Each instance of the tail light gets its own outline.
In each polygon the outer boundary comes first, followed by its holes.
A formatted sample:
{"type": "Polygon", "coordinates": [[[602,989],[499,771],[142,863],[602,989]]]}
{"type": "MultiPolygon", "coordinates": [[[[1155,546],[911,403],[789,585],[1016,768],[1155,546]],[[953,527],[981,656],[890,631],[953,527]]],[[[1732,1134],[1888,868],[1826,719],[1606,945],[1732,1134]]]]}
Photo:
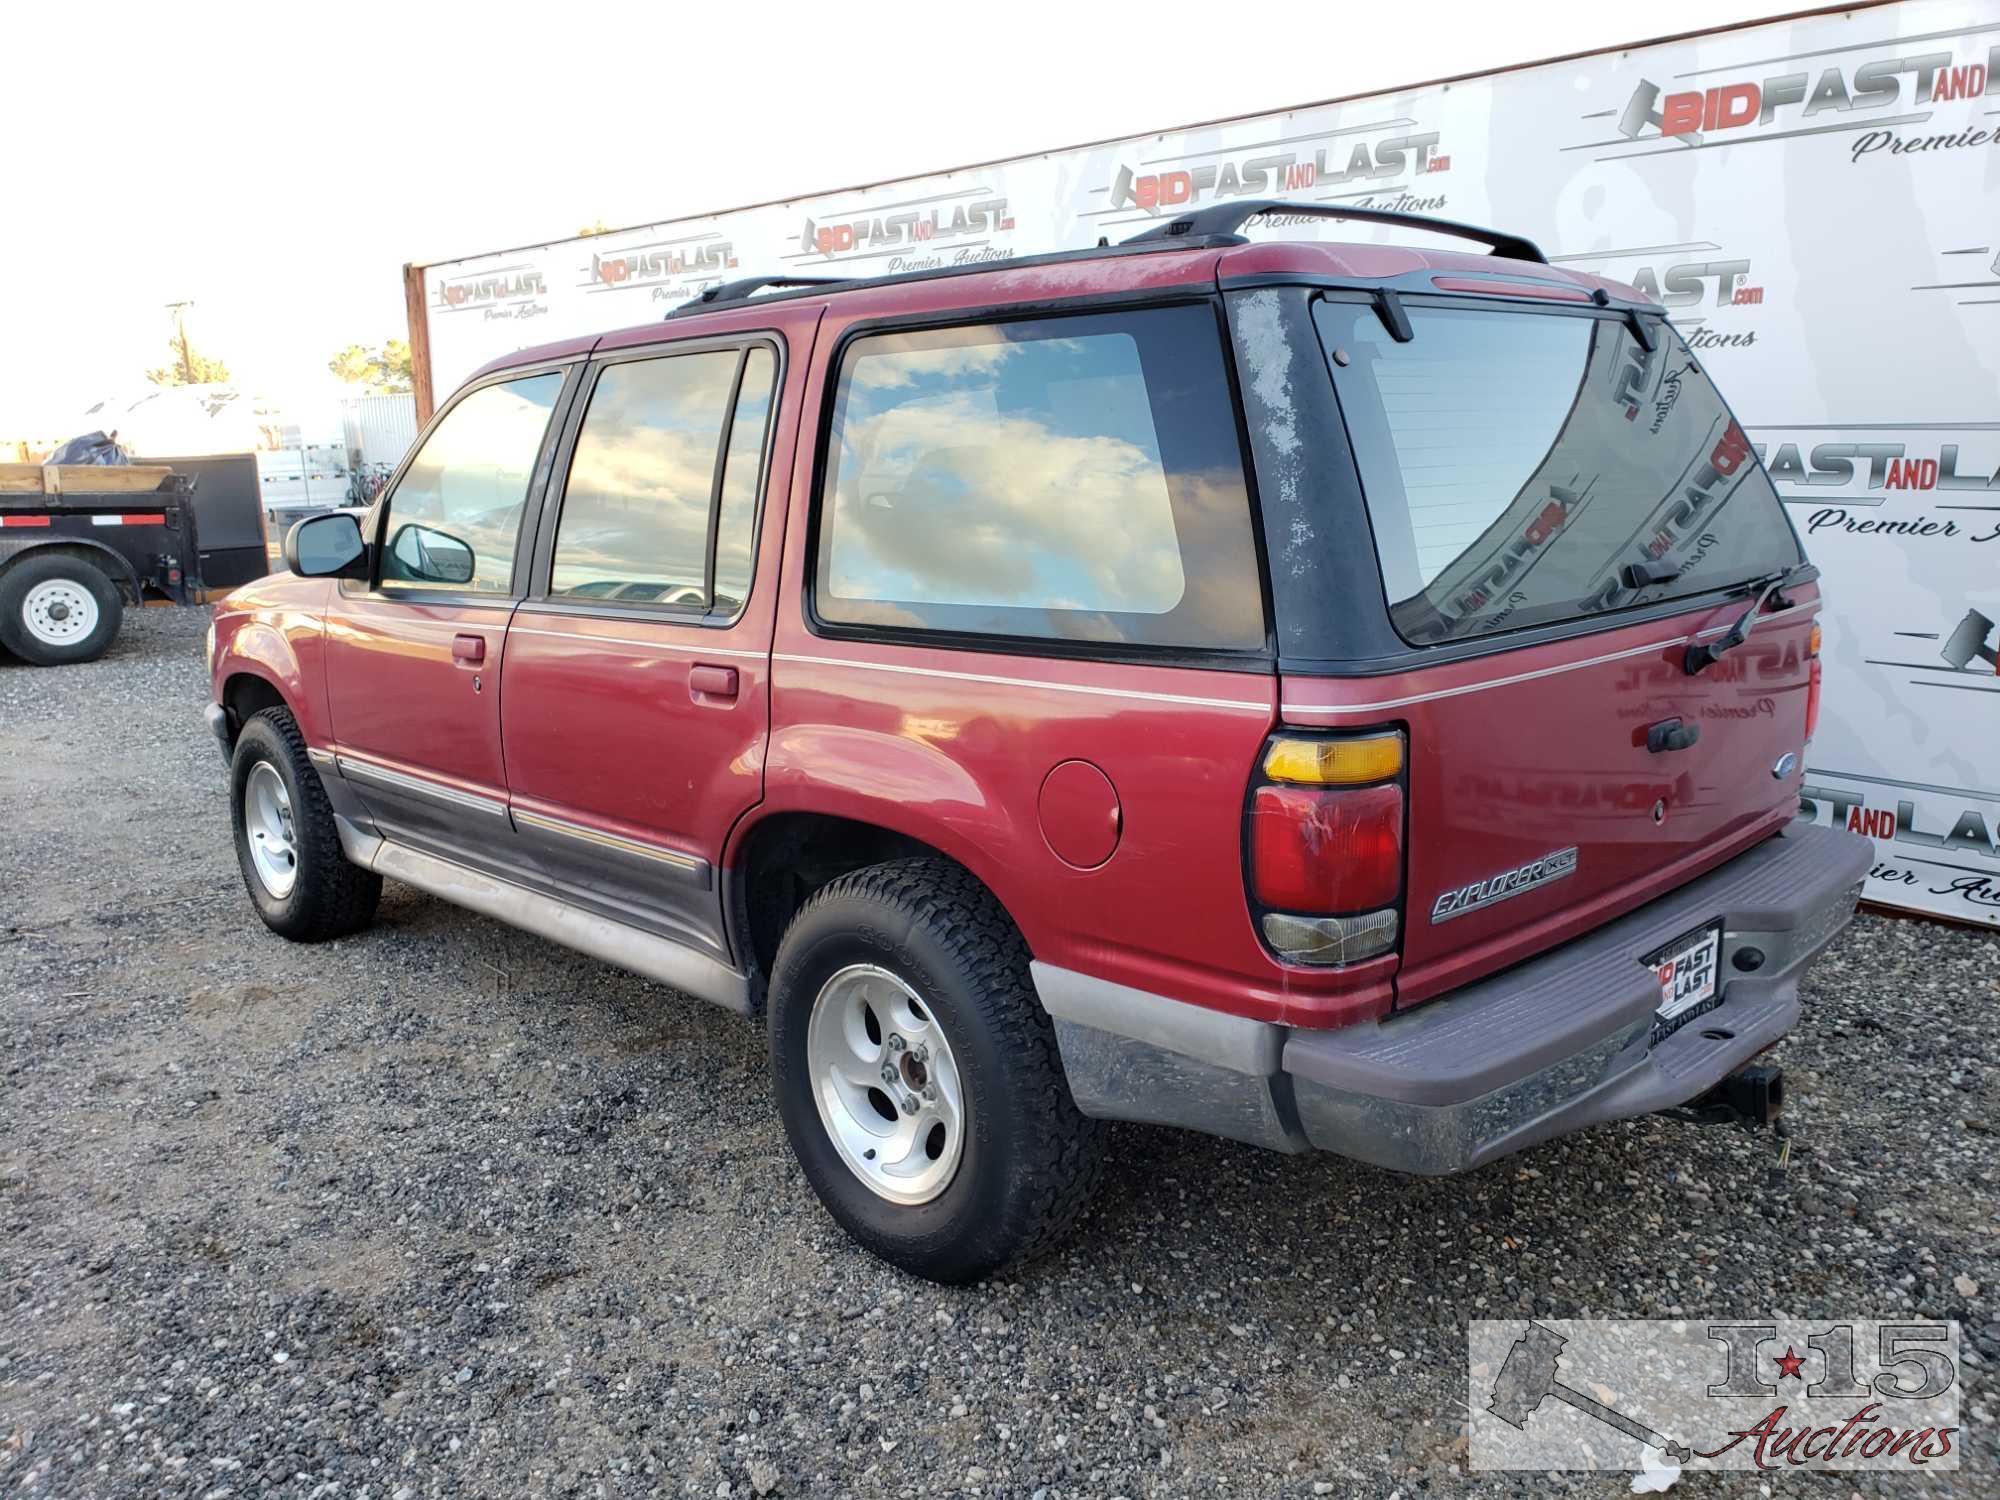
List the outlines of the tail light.
{"type": "Polygon", "coordinates": [[[1815,732],[1820,710],[1822,683],[1822,669],[1821,652],[1822,634],[1820,625],[1816,622],[1812,625],[1809,637],[1809,679],[1804,738],[1809,744],[1815,732]]]}
{"type": "Polygon", "coordinates": [[[1285,962],[1321,966],[1351,963],[1390,951],[1397,941],[1405,859],[1404,740],[1398,731],[1341,737],[1278,736],[1268,743],[1249,801],[1246,853],[1249,893],[1264,940],[1285,962]]]}

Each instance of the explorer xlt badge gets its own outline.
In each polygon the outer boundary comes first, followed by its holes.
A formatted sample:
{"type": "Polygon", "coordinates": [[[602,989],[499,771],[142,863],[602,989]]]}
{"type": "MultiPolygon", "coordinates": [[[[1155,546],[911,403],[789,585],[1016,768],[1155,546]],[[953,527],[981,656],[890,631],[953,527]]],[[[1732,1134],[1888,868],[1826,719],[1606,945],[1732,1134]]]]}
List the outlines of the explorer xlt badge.
{"type": "MultiPolygon", "coordinates": [[[[1115,1119],[1173,1125],[1420,1174],[1466,1170],[1568,1131],[1684,1105],[1736,1076],[1797,1023],[1801,975],[1847,919],[1873,854],[1865,838],[1795,822],[1803,771],[1770,769],[1811,738],[1819,704],[1819,589],[1768,475],[1653,298],[1551,263],[1522,237],[1381,209],[1236,199],[1169,219],[1122,245],[849,280],[763,275],[716,285],[660,322],[502,356],[445,403],[371,509],[303,520],[284,542],[288,574],[245,585],[216,609],[209,718],[229,763],[232,832],[247,893],[264,925],[295,942],[343,938],[372,922],[384,877],[606,961],[764,1025],[773,1107],[811,1190],[860,1244],[917,1275],[963,1283],[1053,1245],[1088,1200],[1115,1119]],[[1484,251],[1245,240],[1303,216],[1444,234],[1484,251]],[[1639,1046],[1658,1010],[1733,999],[1729,1028],[1686,1026],[1639,1046]],[[1721,930],[1761,941],[1755,972],[1712,951],[1661,946],[1721,930]],[[1728,670],[1685,672],[1688,649],[1730,631],[1728,670]],[[1648,821],[1666,752],[1689,795],[1648,821]],[[1651,749],[1641,723],[1704,727],[1651,749]],[[1698,474],[1700,527],[1674,519],[1698,474]],[[1737,717],[1746,680],[1769,710],[1737,717]]],[[[469,972],[496,938],[470,923],[458,937],[469,972]]],[[[393,977],[393,930],[364,956],[393,977]]]]}
{"type": "Polygon", "coordinates": [[[1523,894],[1573,874],[1577,868],[1579,851],[1574,846],[1554,851],[1509,870],[1440,894],[1432,906],[1431,922],[1439,923],[1523,894]]]}

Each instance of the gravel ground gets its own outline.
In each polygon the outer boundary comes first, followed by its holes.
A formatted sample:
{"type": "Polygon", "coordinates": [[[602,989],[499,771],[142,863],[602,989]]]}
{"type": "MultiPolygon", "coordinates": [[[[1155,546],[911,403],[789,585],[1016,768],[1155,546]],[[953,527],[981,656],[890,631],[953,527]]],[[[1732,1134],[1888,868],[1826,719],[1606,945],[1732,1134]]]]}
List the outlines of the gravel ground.
{"type": "MultiPolygon", "coordinates": [[[[1332,1158],[1286,1158],[1169,1131],[1118,1128],[1107,1190],[1066,1251],[1009,1279],[949,1292],[894,1273],[848,1244],[804,1186],[766,1092],[761,1028],[391,884],[372,931],[320,949],[286,945],[255,921],[230,854],[222,768],[202,723],[201,611],[136,611],[110,658],[87,668],[0,668],[0,1491],[58,1497],[816,1495],[1122,1496],[1629,1492],[1623,1475],[1468,1474],[1464,1466],[1465,1327],[1469,1316],[1921,1314],[1966,1324],[1967,1468],[1922,1478],[1773,1476],[1764,1494],[1994,1494],[1999,1078],[1991,1061],[2000,937],[1865,914],[1811,976],[1806,1031],[1786,1044],[1792,1153],[1780,1169],[1770,1135],[1650,1119],[1590,1132],[1452,1181],[1408,1181],[1332,1158]]],[[[1674,1493],[1751,1494],[1753,1484],[1689,1475],[1674,1493]]]]}

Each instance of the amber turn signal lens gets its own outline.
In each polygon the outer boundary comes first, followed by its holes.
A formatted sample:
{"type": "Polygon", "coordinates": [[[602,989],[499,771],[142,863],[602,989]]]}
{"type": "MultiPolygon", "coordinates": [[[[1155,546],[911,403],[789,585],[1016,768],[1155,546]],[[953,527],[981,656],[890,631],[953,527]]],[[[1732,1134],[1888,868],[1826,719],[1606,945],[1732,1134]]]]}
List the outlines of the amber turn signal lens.
{"type": "Polygon", "coordinates": [[[1303,785],[1358,785],[1385,780],[1399,773],[1403,765],[1403,742],[1398,733],[1345,739],[1277,739],[1267,750],[1263,767],[1265,776],[1272,781],[1303,785]]]}
{"type": "Polygon", "coordinates": [[[1809,638],[1809,656],[1816,657],[1821,653],[1822,633],[1821,627],[1816,621],[1811,628],[1809,638]]]}

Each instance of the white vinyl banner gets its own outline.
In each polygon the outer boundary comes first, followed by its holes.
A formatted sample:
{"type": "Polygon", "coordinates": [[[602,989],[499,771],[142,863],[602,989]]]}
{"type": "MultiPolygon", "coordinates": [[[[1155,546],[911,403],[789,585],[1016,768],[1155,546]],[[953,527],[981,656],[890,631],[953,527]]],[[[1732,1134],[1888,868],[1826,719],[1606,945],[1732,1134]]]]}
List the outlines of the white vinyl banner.
{"type": "MultiPolygon", "coordinates": [[[[485,360],[532,344],[650,322],[717,281],[758,273],[865,277],[1115,241],[1186,209],[1251,196],[1402,209],[1504,228],[1536,239],[1554,262],[1628,281],[1659,300],[1709,367],[1764,459],[1826,587],[1824,704],[1800,816],[1865,832],[1878,844],[1869,899],[1968,921],[2000,923],[2000,680],[1995,671],[2000,564],[2000,7],[1991,0],[1909,0],[1178,131],[428,267],[425,276],[434,387],[440,398],[485,360]]],[[[1393,237],[1363,226],[1293,221],[1285,236],[1363,240],[1393,237]]]]}

